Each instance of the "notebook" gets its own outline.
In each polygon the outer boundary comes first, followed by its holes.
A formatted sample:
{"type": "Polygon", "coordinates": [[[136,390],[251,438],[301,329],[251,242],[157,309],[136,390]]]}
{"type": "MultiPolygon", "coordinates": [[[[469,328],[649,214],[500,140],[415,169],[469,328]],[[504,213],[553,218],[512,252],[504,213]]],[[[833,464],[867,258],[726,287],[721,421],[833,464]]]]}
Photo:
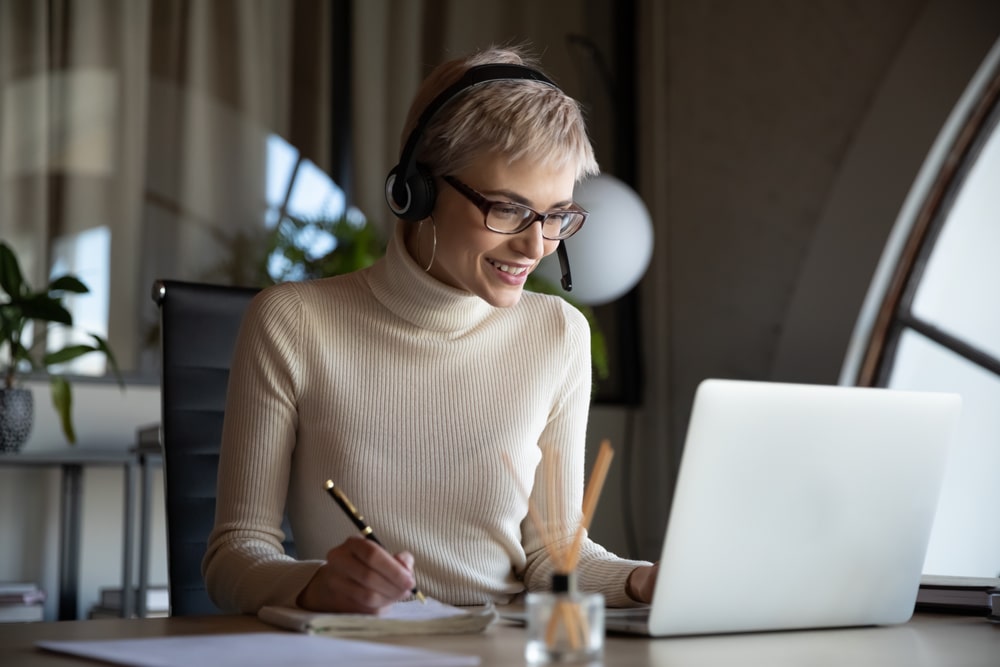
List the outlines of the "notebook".
{"type": "Polygon", "coordinates": [[[710,379],[697,388],[662,552],[654,598],[643,619],[627,612],[608,613],[607,630],[662,636],[896,624],[906,622],[912,615],[951,440],[962,404],[959,395],[869,388],[710,379]]]}
{"type": "Polygon", "coordinates": [[[276,606],[266,606],[259,610],[258,617],[263,622],[286,629],[311,634],[333,635],[345,637],[376,637],[398,635],[446,634],[473,633],[484,631],[496,618],[495,608],[491,605],[461,608],[445,604],[433,598],[427,598],[425,602],[414,600],[398,602],[380,615],[312,612],[299,609],[276,606]]]}

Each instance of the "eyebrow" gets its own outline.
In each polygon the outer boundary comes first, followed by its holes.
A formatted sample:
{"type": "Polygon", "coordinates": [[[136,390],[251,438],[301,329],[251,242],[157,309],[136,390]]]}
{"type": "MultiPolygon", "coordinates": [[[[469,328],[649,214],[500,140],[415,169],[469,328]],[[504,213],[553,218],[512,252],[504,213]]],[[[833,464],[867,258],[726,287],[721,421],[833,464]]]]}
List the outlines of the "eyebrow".
{"type": "MultiPolygon", "coordinates": [[[[482,193],[485,196],[497,196],[506,198],[512,202],[535,208],[534,203],[513,191],[505,190],[489,190],[482,193]]],[[[565,210],[574,205],[574,201],[571,199],[558,202],[546,210],[548,211],[565,210]]]]}

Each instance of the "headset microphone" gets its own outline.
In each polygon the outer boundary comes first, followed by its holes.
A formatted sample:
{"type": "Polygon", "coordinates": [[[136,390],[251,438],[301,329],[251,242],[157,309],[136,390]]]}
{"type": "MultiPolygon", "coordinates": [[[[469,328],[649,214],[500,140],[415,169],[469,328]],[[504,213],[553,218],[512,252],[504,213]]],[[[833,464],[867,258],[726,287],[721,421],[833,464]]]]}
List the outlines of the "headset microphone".
{"type": "Polygon", "coordinates": [[[557,250],[557,254],[561,272],[561,286],[566,291],[572,291],[572,279],[568,255],[565,244],[565,240],[560,240],[557,250]]]}

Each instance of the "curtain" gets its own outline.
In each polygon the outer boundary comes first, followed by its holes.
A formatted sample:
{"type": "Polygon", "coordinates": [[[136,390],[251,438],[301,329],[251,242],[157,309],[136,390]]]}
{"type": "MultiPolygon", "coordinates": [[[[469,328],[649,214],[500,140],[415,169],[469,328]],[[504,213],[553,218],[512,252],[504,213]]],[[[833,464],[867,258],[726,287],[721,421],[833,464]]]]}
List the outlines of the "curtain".
{"type": "Polygon", "coordinates": [[[148,292],[156,277],[235,283],[252,282],[252,257],[269,213],[266,185],[274,166],[268,151],[275,136],[295,147],[301,156],[328,170],[330,161],[330,4],[322,0],[0,0],[0,235],[17,249],[33,282],[42,282],[53,264],[74,271],[92,287],[104,284],[106,334],[123,368],[155,367],[155,345],[150,334],[157,316],[148,292]],[[106,229],[106,262],[98,267],[88,265],[80,235],[106,229]]]}
{"type": "Polygon", "coordinates": [[[424,76],[441,61],[494,45],[525,44],[542,59],[542,65],[570,95],[578,96],[584,84],[576,56],[568,45],[567,35],[586,31],[592,6],[607,3],[582,0],[495,0],[472,2],[457,0],[355,0],[352,5],[353,22],[352,71],[352,106],[354,149],[352,164],[355,176],[354,200],[372,222],[387,231],[393,220],[384,200],[384,183],[389,170],[396,164],[401,146],[401,131],[410,102],[424,76]]]}

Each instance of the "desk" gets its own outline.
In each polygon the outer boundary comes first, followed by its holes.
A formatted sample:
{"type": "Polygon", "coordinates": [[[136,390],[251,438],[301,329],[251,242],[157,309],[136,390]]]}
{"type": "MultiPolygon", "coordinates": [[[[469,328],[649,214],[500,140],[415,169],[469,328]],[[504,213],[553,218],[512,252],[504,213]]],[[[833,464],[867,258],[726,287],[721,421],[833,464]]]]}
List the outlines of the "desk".
{"type": "MultiPolygon", "coordinates": [[[[62,620],[78,618],[78,591],[83,468],[95,466],[121,466],[124,472],[123,550],[122,561],[122,590],[130,590],[133,579],[133,532],[135,505],[135,468],[138,462],[135,453],[123,450],[93,450],[78,447],[47,451],[29,451],[0,455],[0,466],[37,467],[58,468],[62,471],[58,600],[58,618],[62,620]]],[[[134,611],[132,607],[134,601],[131,596],[124,596],[123,616],[131,616],[134,611]]]]}
{"type": "MultiPolygon", "coordinates": [[[[821,664],[825,666],[864,667],[995,667],[1000,661],[1000,625],[975,617],[918,614],[906,625],[890,627],[752,634],[689,638],[657,639],[611,636],[606,641],[604,665],[633,667],[687,665],[769,665],[774,667],[821,664]]],[[[274,631],[251,616],[213,616],[133,619],[109,619],[0,626],[0,664],[22,667],[59,667],[93,665],[88,661],[40,651],[33,646],[38,640],[81,640],[274,631]]],[[[524,629],[501,621],[482,634],[420,637],[394,637],[384,642],[481,656],[483,667],[523,665],[524,629]]]]}

